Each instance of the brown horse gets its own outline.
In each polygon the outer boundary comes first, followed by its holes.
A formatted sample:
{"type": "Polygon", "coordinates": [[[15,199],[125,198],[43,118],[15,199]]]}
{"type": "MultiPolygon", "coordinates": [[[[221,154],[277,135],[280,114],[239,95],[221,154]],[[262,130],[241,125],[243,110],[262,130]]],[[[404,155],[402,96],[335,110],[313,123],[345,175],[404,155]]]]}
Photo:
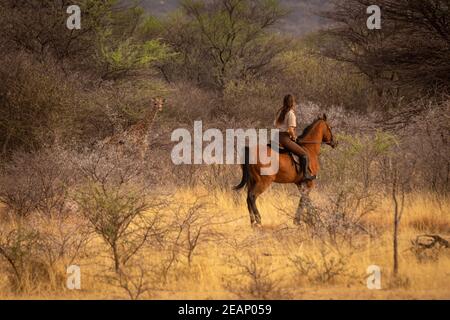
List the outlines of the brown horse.
{"type": "MultiPolygon", "coordinates": [[[[299,224],[301,220],[301,215],[305,208],[308,209],[311,203],[309,194],[314,185],[314,180],[303,181],[303,172],[297,172],[292,156],[287,153],[279,153],[279,169],[277,173],[272,175],[261,175],[261,168],[267,167],[271,164],[262,164],[260,159],[254,158],[257,159],[256,164],[249,164],[250,152],[255,152],[259,155],[259,147],[253,148],[245,147],[245,162],[242,166],[243,175],[240,184],[233,188],[236,190],[242,189],[246,185],[248,191],[247,200],[247,204],[250,216],[251,226],[261,226],[261,217],[256,205],[256,200],[273,182],[278,183],[292,183],[296,184],[300,192],[300,199],[294,220],[294,224],[299,224]]],[[[319,155],[322,142],[335,148],[337,144],[333,137],[331,128],[327,122],[327,118],[325,114],[321,117],[319,117],[310,125],[309,125],[297,139],[297,143],[303,146],[308,153],[310,170],[312,175],[317,175],[319,168],[319,155]]],[[[266,148],[268,157],[275,151],[270,148],[266,148]]]]}

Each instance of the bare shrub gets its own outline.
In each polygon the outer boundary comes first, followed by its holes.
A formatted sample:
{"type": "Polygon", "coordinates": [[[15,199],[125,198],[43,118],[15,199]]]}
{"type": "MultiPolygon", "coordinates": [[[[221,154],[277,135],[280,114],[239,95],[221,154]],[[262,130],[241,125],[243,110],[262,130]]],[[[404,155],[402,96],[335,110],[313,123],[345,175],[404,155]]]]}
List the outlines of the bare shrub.
{"type": "Polygon", "coordinates": [[[51,216],[39,214],[31,217],[27,219],[27,224],[35,230],[39,232],[40,236],[42,249],[41,258],[49,269],[55,274],[60,273],[65,274],[67,267],[77,262],[79,258],[83,257],[86,253],[86,248],[89,242],[92,238],[87,222],[83,217],[78,214],[62,215],[53,215],[51,216]]]}
{"type": "Polygon", "coordinates": [[[6,164],[1,168],[0,181],[0,202],[4,203],[9,214],[8,219],[4,219],[0,237],[2,254],[6,272],[9,276],[11,286],[14,290],[28,292],[39,289],[52,290],[58,290],[64,287],[67,266],[71,264],[84,253],[85,246],[89,240],[89,235],[85,227],[84,221],[74,213],[74,208],[71,199],[71,189],[78,181],[75,170],[71,162],[72,154],[57,145],[50,147],[46,147],[32,153],[24,152],[16,152],[6,164]]]}
{"type": "Polygon", "coordinates": [[[194,259],[199,253],[200,248],[212,243],[217,243],[223,239],[223,234],[217,230],[217,227],[230,222],[219,216],[217,217],[211,216],[212,204],[206,201],[204,197],[197,197],[188,201],[178,201],[172,205],[169,205],[168,210],[171,216],[166,216],[164,227],[166,231],[162,240],[155,249],[158,254],[162,259],[158,266],[156,266],[157,271],[163,278],[165,283],[168,281],[170,273],[183,267],[183,263],[189,269],[188,274],[190,276],[194,275],[193,266],[194,259]]]}
{"type": "Polygon", "coordinates": [[[241,125],[245,127],[248,126],[256,127],[260,126],[264,127],[272,123],[274,115],[280,106],[281,98],[286,92],[286,88],[281,88],[258,78],[244,81],[235,81],[228,83],[225,89],[223,103],[227,114],[234,119],[240,119],[241,125]],[[245,119],[251,120],[245,124],[245,119]],[[258,117],[254,118],[257,113],[258,117]]]}
{"type": "Polygon", "coordinates": [[[349,266],[349,255],[347,256],[337,251],[322,245],[317,255],[305,253],[300,254],[290,258],[293,267],[295,268],[300,279],[306,280],[312,283],[319,284],[332,284],[343,279],[346,281],[350,280],[354,278],[354,273],[349,266]]]}
{"type": "Polygon", "coordinates": [[[211,205],[203,199],[199,197],[183,208],[176,208],[174,220],[175,230],[177,230],[176,242],[181,251],[186,258],[188,265],[191,266],[194,256],[196,250],[200,245],[204,245],[210,242],[218,240],[221,234],[215,230],[214,226],[220,225],[226,223],[221,217],[212,217],[209,213],[211,210],[211,205]]]}
{"type": "Polygon", "coordinates": [[[34,211],[44,214],[63,214],[68,212],[68,207],[69,189],[75,182],[73,169],[68,161],[66,151],[56,148],[47,148],[34,153],[16,152],[10,162],[6,163],[1,169],[0,178],[0,201],[6,205],[10,212],[15,215],[23,217],[27,216],[34,211]]]}
{"type": "Polygon", "coordinates": [[[391,123],[400,123],[390,129],[396,131],[401,135],[402,141],[402,149],[414,156],[415,167],[416,169],[413,181],[415,188],[430,191],[439,195],[447,195],[450,189],[450,162],[449,158],[450,150],[450,145],[448,139],[448,132],[450,128],[448,118],[450,111],[450,99],[440,103],[433,103],[429,101],[421,101],[412,106],[410,111],[405,110],[394,117],[391,116],[391,123]]]}
{"type": "Polygon", "coordinates": [[[167,116],[175,120],[177,124],[187,124],[192,125],[195,120],[210,119],[212,114],[219,106],[219,100],[217,95],[212,92],[197,87],[187,82],[180,82],[172,85],[171,107],[167,109],[167,116]]]}
{"type": "Polygon", "coordinates": [[[366,198],[359,198],[354,194],[342,192],[336,195],[330,195],[328,201],[320,207],[313,207],[308,214],[303,218],[308,228],[308,234],[314,238],[329,242],[338,248],[343,245],[357,246],[354,239],[363,234],[367,234],[371,236],[375,236],[375,232],[364,222],[365,215],[371,212],[377,207],[372,203],[362,205],[361,203],[366,198]],[[360,206],[364,206],[362,209],[360,206]]]}
{"type": "Polygon", "coordinates": [[[276,274],[277,270],[273,268],[271,263],[262,257],[255,254],[251,254],[246,256],[232,256],[230,263],[235,271],[234,273],[227,276],[223,279],[224,287],[237,296],[242,299],[280,299],[289,298],[290,295],[284,286],[284,278],[276,274]]]}
{"type": "Polygon", "coordinates": [[[147,196],[149,187],[142,178],[139,163],[135,162],[133,158],[128,158],[123,155],[112,150],[103,149],[96,153],[91,153],[79,162],[79,169],[86,181],[78,187],[75,198],[81,213],[89,222],[94,232],[100,236],[109,247],[114,265],[114,271],[119,274],[122,268],[145,244],[150,238],[160,236],[159,224],[160,216],[158,211],[164,203],[158,199],[147,196]]]}
{"type": "Polygon", "coordinates": [[[12,152],[20,150],[27,151],[34,151],[42,147],[53,145],[59,137],[67,143],[77,139],[80,135],[78,130],[87,124],[76,123],[77,114],[90,114],[94,119],[94,113],[89,109],[93,106],[84,92],[81,85],[86,79],[78,75],[66,75],[54,59],[47,57],[38,60],[32,55],[22,52],[9,52],[1,56],[0,69],[0,94],[1,98],[0,109],[0,121],[4,124],[0,128],[0,155],[4,158],[9,158],[12,152]]]}
{"type": "Polygon", "coordinates": [[[2,269],[8,276],[9,282],[13,291],[30,293],[36,290],[60,290],[64,288],[66,276],[66,268],[77,260],[85,251],[85,247],[90,238],[84,222],[75,217],[64,215],[57,215],[53,216],[37,214],[24,219],[20,217],[3,224],[0,228],[0,257],[2,269]]]}
{"type": "Polygon", "coordinates": [[[372,234],[371,226],[365,226],[365,217],[376,209],[379,204],[385,190],[386,172],[384,168],[385,158],[393,152],[393,148],[397,143],[396,137],[390,134],[382,132],[377,132],[373,134],[361,135],[339,135],[339,147],[331,152],[325,149],[320,163],[324,168],[323,172],[320,177],[322,189],[329,195],[327,203],[322,210],[318,210],[317,217],[311,217],[327,229],[333,239],[337,233],[349,236],[353,233],[364,232],[372,234]]]}
{"type": "Polygon", "coordinates": [[[115,287],[122,289],[128,296],[132,300],[137,300],[143,298],[143,297],[148,298],[152,296],[153,290],[161,289],[161,285],[163,282],[160,277],[159,270],[147,262],[144,262],[144,254],[139,253],[132,257],[132,261],[126,265],[122,266],[118,273],[111,274],[104,277],[109,284],[115,287]]]}
{"type": "Polygon", "coordinates": [[[0,235],[0,255],[2,259],[3,271],[7,274],[10,285],[13,291],[19,292],[30,291],[35,288],[41,282],[49,282],[50,276],[43,262],[39,256],[39,250],[41,242],[40,234],[32,229],[24,227],[13,228],[9,229],[2,227],[0,235]]]}
{"type": "Polygon", "coordinates": [[[278,55],[276,62],[281,66],[282,72],[274,73],[269,85],[278,86],[280,87],[279,91],[292,92],[299,95],[301,102],[305,101],[311,101],[323,107],[340,106],[348,110],[365,111],[369,108],[376,106],[375,92],[367,78],[362,75],[357,73],[357,69],[350,65],[344,62],[335,61],[320,54],[318,47],[323,41],[321,34],[311,34],[306,41],[299,41],[286,52],[278,55]]]}

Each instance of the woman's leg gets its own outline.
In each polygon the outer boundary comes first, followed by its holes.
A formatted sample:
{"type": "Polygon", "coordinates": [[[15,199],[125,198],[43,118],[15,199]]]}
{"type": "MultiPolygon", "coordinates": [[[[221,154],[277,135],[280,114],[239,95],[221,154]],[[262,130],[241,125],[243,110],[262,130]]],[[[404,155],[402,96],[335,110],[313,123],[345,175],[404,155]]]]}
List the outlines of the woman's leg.
{"type": "Polygon", "coordinates": [[[289,134],[285,133],[286,132],[281,132],[279,138],[280,144],[286,149],[290,151],[299,156],[300,160],[300,162],[304,175],[304,179],[307,180],[313,180],[317,177],[311,175],[309,169],[309,162],[308,153],[299,145],[295,142],[290,139],[289,134]]]}

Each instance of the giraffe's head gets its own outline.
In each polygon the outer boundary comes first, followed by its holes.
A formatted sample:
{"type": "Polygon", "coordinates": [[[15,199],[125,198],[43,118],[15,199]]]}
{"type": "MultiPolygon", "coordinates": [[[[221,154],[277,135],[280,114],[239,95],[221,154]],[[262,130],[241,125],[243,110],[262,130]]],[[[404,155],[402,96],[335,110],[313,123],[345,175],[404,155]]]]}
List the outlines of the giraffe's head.
{"type": "Polygon", "coordinates": [[[163,110],[164,105],[167,99],[159,97],[154,97],[156,98],[152,98],[152,104],[153,108],[159,112],[163,110]]]}

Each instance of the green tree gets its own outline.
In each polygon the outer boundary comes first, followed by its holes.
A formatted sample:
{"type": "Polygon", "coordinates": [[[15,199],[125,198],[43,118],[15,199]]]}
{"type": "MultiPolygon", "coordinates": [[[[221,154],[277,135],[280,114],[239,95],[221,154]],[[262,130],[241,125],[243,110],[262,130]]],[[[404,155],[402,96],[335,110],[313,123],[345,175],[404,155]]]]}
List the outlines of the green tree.
{"type": "Polygon", "coordinates": [[[286,15],[287,11],[280,7],[277,0],[217,0],[213,1],[191,0],[184,0],[182,4],[182,10],[175,13],[166,25],[165,39],[179,54],[174,64],[165,66],[164,70],[174,76],[180,75],[203,85],[223,90],[229,80],[238,80],[261,75],[270,67],[275,56],[286,48],[287,42],[269,30],[286,15]]]}

